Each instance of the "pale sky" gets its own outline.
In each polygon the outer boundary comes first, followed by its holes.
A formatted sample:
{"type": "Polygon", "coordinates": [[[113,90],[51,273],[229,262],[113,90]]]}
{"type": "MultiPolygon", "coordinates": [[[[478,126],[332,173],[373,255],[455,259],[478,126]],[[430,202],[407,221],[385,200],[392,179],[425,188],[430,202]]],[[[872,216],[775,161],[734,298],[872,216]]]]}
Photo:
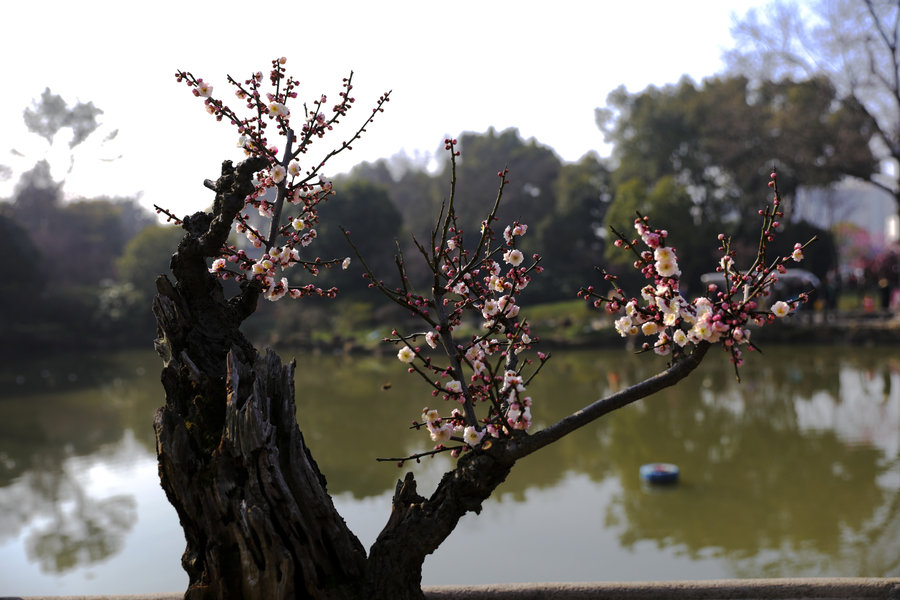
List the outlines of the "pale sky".
{"type": "Polygon", "coordinates": [[[353,164],[398,154],[435,154],[445,136],[517,126],[523,137],[553,147],[563,161],[575,161],[590,150],[610,153],[594,120],[594,109],[605,105],[607,94],[622,83],[631,92],[678,81],[684,73],[698,81],[722,70],[721,52],[730,46],[731,16],[767,3],[763,0],[529,1],[457,0],[453,2],[348,0],[336,3],[197,1],[112,2],[47,0],[36,7],[23,2],[3,3],[0,54],[4,77],[0,102],[0,163],[14,168],[13,177],[0,184],[0,197],[9,197],[20,172],[47,154],[47,144],[24,129],[21,113],[47,87],[70,103],[91,101],[104,111],[101,127],[77,154],[74,169],[66,176],[65,142],[49,155],[59,177],[65,176],[67,198],[142,194],[141,205],[162,204],[181,214],[207,207],[212,198],[201,182],[217,176],[222,159],[241,159],[233,128],[206,115],[201,101],[173,79],[176,69],[187,70],[213,84],[215,96],[238,108],[225,75],[243,79],[256,70],[268,71],[272,59],[286,55],[288,72],[301,80],[300,99],[313,100],[323,93],[336,100],[342,78],[354,70],[356,107],[345,122],[356,126],[384,90],[394,91],[386,110],[352,151],[326,168],[328,176],[348,170],[353,164]],[[120,130],[116,139],[102,147],[98,142],[113,129],[120,130]],[[23,158],[10,153],[13,148],[27,155],[23,158]]]}

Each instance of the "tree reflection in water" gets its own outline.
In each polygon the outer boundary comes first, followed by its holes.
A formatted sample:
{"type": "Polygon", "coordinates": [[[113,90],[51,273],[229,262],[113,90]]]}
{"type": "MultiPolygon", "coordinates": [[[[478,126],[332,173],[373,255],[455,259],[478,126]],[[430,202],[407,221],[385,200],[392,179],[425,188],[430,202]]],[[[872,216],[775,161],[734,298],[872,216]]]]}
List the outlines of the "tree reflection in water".
{"type": "MultiPolygon", "coordinates": [[[[900,393],[897,383],[898,352],[893,349],[860,352],[852,348],[802,348],[766,347],[764,356],[750,356],[739,384],[725,356],[713,356],[682,384],[605,418],[596,426],[564,439],[538,456],[529,457],[498,490],[502,497],[522,501],[528,489],[553,487],[571,471],[585,473],[598,482],[613,477],[621,488],[606,512],[606,526],[618,530],[621,545],[631,549],[644,540],[696,559],[714,557],[728,562],[736,577],[842,574],[864,576],[900,575],[900,541],[898,520],[900,393]],[[640,464],[661,460],[679,463],[684,481],[676,489],[661,491],[644,488],[637,475],[640,464]]],[[[407,378],[388,360],[362,363],[312,357],[298,369],[299,413],[315,437],[310,442],[333,491],[350,491],[358,498],[384,493],[398,475],[384,477],[384,467],[359,457],[393,455],[426,447],[428,441],[415,432],[387,434],[390,423],[409,422],[430,399],[412,377],[407,378]],[[385,379],[393,380],[390,392],[379,391],[385,379]],[[328,372],[327,380],[315,375],[328,372]]],[[[585,398],[597,397],[639,380],[660,365],[657,357],[624,355],[613,351],[560,353],[529,388],[535,400],[535,420],[548,422],[580,407],[585,398]]]]}
{"type": "Polygon", "coordinates": [[[83,490],[73,479],[69,478],[64,487],[69,489],[73,497],[70,501],[57,502],[52,517],[47,522],[35,527],[25,543],[30,561],[38,561],[43,571],[61,573],[97,562],[113,555],[122,548],[125,536],[136,520],[136,501],[133,496],[121,495],[100,499],[87,498],[83,490]]]}
{"type": "Polygon", "coordinates": [[[159,393],[147,385],[135,385],[135,378],[145,373],[146,353],[133,353],[112,357],[56,357],[6,365],[0,376],[0,385],[17,393],[0,402],[0,541],[19,536],[22,531],[26,532],[24,543],[30,561],[38,563],[44,572],[61,573],[87,566],[112,556],[120,550],[137,517],[134,495],[118,494],[102,498],[92,497],[85,488],[83,476],[93,463],[116,462],[115,454],[129,431],[146,432],[140,441],[146,449],[153,450],[151,421],[159,393]],[[131,429],[135,420],[141,421],[141,428],[131,429]]]}
{"type": "MultiPolygon", "coordinates": [[[[617,579],[616,561],[645,561],[647,548],[699,564],[716,560],[720,571],[740,577],[815,575],[900,576],[900,349],[765,347],[765,356],[750,356],[738,385],[726,357],[713,355],[683,384],[614,414],[523,461],[485,507],[485,513],[465,535],[465,545],[491,544],[491,535],[518,535],[514,543],[526,553],[571,545],[574,534],[610,540],[602,556],[588,556],[593,545],[586,542],[576,553],[585,564],[580,570],[569,564],[546,568],[574,579],[617,579]],[[520,514],[519,505],[536,519],[553,520],[554,501],[538,508],[520,504],[578,489],[588,497],[591,483],[604,492],[584,501],[613,498],[584,510],[596,517],[580,522],[581,532],[559,531],[559,539],[529,540],[528,528],[502,528],[502,515],[520,514]],[[669,491],[643,488],[637,473],[642,463],[662,460],[680,465],[683,483],[669,491]],[[501,532],[487,523],[496,509],[501,532]]],[[[87,473],[96,466],[118,465],[130,470],[129,459],[152,463],[155,451],[151,417],[162,401],[157,358],[151,351],[83,359],[35,360],[0,367],[0,387],[16,391],[0,398],[0,546],[21,537],[30,561],[53,573],[77,571],[117,554],[136,553],[144,561],[171,557],[174,570],[184,541],[174,539],[166,557],[146,556],[148,549],[128,546],[139,508],[133,494],[96,489],[87,473]],[[119,456],[130,447],[139,458],[119,456]],[[19,376],[37,385],[17,385],[19,376]]],[[[428,436],[404,428],[434,399],[415,377],[408,376],[394,358],[313,356],[299,355],[297,373],[298,416],[330,490],[351,510],[377,502],[363,527],[378,531],[388,517],[390,493],[401,471],[374,458],[428,448],[428,436]]],[[[534,398],[536,425],[549,423],[595,398],[639,380],[660,366],[659,357],[604,350],[558,353],[528,389],[534,398]]],[[[415,467],[426,480],[436,481],[442,471],[439,459],[415,467]]],[[[435,558],[441,572],[455,571],[452,536],[447,552],[435,558]]],[[[517,569],[491,566],[484,582],[517,569]]],[[[116,588],[121,592],[160,591],[116,588]]]]}
{"type": "Polygon", "coordinates": [[[647,539],[661,547],[672,546],[692,557],[720,556],[732,564],[736,577],[839,573],[875,576],[897,575],[900,537],[886,533],[897,530],[898,517],[898,398],[890,383],[896,376],[896,362],[885,358],[862,361],[859,356],[778,348],[768,351],[765,358],[750,361],[742,373],[744,384],[735,384],[729,366],[708,364],[686,383],[609,420],[601,444],[614,458],[622,489],[607,510],[607,524],[622,527],[621,543],[628,547],[647,539]],[[677,489],[656,493],[643,487],[634,475],[641,463],[663,459],[680,464],[683,482],[677,489]]]}

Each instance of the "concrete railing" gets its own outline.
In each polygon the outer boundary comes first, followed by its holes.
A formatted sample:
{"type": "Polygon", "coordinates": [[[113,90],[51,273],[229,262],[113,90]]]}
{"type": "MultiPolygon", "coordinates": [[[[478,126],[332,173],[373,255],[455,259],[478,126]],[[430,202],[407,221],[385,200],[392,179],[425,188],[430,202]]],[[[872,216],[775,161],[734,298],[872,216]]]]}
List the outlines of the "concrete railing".
{"type": "MultiPolygon", "coordinates": [[[[787,579],[748,579],[693,581],[513,584],[468,586],[428,586],[423,589],[428,600],[687,600],[850,600],[900,600],[900,578],[791,578],[787,579]]],[[[17,600],[180,600],[183,596],[178,593],[167,594],[129,595],[62,596],[49,597],[27,596],[17,600]]]]}
{"type": "Polygon", "coordinates": [[[547,584],[513,584],[463,587],[458,586],[425,588],[428,600],[686,600],[755,599],[788,600],[808,599],[813,600],[863,599],[900,600],[900,578],[798,578],[792,579],[750,579],[694,581],[573,583],[547,584]]]}

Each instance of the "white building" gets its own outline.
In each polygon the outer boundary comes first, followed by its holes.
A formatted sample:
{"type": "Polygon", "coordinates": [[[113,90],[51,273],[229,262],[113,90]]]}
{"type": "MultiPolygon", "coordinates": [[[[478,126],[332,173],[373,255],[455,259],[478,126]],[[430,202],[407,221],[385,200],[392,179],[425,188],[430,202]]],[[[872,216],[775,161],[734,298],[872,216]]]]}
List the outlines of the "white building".
{"type": "Polygon", "coordinates": [[[830,229],[835,223],[850,222],[863,228],[869,232],[873,244],[878,247],[885,247],[900,240],[900,219],[898,219],[898,208],[894,199],[889,193],[870,184],[857,180],[849,179],[828,188],[798,189],[792,208],[792,221],[804,220],[824,229],[830,229]]]}

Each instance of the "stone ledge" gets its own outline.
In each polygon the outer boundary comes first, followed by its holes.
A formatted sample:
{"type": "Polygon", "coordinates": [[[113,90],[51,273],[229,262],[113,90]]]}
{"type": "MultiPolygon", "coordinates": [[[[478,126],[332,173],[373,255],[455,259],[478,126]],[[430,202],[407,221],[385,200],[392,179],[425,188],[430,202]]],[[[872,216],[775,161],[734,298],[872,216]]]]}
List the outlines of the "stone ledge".
{"type": "MultiPolygon", "coordinates": [[[[468,586],[427,586],[423,588],[428,600],[686,600],[840,600],[858,599],[900,600],[900,578],[788,578],[784,579],[747,579],[641,582],[555,583],[527,584],[503,584],[468,586]]],[[[182,593],[164,594],[69,596],[26,596],[15,600],[182,600],[182,593]]]]}
{"type": "Polygon", "coordinates": [[[688,581],[572,583],[546,584],[517,584],[470,586],[425,587],[428,600],[686,600],[722,600],[727,599],[758,600],[824,600],[867,599],[900,600],[900,578],[793,578],[789,579],[744,579],[688,581]]]}

